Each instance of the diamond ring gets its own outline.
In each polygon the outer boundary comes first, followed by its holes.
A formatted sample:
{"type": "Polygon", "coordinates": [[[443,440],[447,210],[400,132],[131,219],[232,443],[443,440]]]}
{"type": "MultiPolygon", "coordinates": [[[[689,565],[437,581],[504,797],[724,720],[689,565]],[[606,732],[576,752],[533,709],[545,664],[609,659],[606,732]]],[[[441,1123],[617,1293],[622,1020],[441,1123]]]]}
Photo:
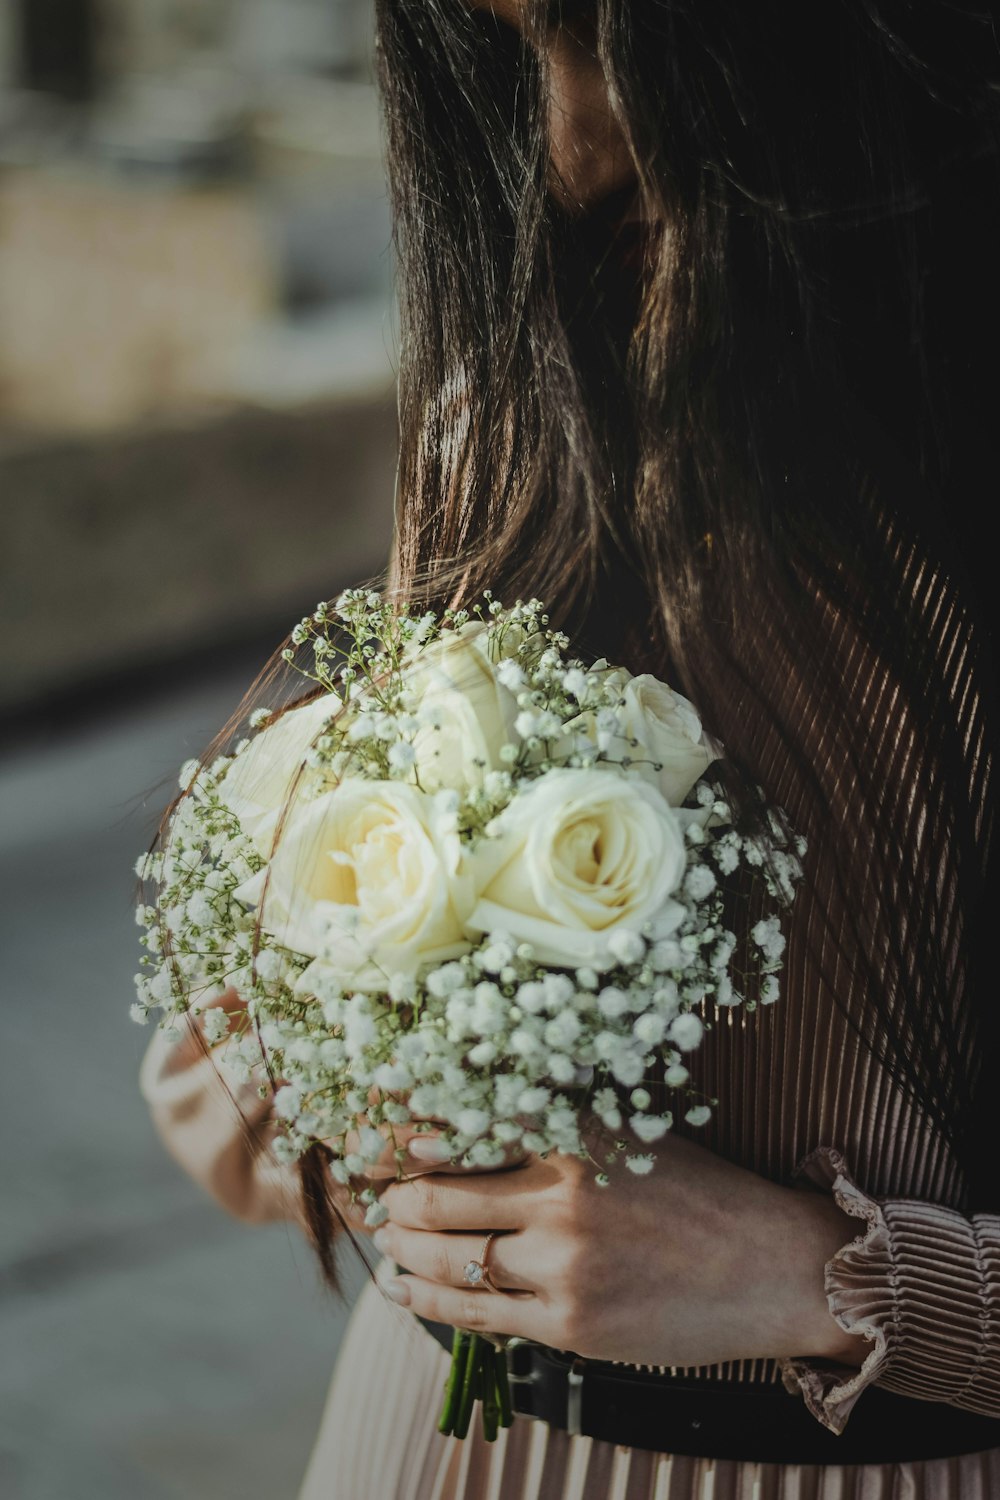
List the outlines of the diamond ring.
{"type": "Polygon", "coordinates": [[[463,1269],[463,1280],[471,1287],[483,1288],[494,1291],[498,1290],[490,1277],[487,1260],[491,1244],[496,1236],[492,1231],[485,1237],[478,1259],[473,1259],[466,1263],[463,1269]]]}

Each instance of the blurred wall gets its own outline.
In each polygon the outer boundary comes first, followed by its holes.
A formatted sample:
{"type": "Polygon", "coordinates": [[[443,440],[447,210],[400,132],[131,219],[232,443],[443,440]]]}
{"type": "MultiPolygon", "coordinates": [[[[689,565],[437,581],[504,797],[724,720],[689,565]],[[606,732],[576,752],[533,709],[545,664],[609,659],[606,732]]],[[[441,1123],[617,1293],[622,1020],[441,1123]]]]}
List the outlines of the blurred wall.
{"type": "Polygon", "coordinates": [[[9,647],[0,690],[0,714],[27,714],[69,689],[89,689],[143,664],[176,660],[219,641],[280,631],[320,597],[383,566],[391,532],[395,455],[390,236],[376,100],[370,77],[369,0],[0,0],[0,624],[9,647]]]}

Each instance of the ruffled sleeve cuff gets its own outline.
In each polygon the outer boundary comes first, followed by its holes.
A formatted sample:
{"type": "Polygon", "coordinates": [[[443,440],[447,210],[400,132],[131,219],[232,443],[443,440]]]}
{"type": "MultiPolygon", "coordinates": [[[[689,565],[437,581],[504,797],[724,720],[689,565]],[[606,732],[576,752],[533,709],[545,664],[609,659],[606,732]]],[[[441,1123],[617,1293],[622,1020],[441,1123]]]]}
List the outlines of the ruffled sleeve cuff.
{"type": "Polygon", "coordinates": [[[841,1210],[862,1222],[862,1233],[836,1253],[825,1267],[825,1287],[831,1314],[842,1330],[872,1344],[859,1371],[802,1358],[782,1361],[785,1387],[801,1393],[814,1416],[834,1433],[842,1433],[853,1407],[867,1386],[874,1383],[903,1395],[1000,1416],[1000,1219],[984,1216],[972,1220],[936,1204],[904,1199],[877,1202],[856,1186],[842,1157],[835,1151],[824,1147],[807,1158],[799,1171],[807,1181],[832,1192],[841,1210]]]}

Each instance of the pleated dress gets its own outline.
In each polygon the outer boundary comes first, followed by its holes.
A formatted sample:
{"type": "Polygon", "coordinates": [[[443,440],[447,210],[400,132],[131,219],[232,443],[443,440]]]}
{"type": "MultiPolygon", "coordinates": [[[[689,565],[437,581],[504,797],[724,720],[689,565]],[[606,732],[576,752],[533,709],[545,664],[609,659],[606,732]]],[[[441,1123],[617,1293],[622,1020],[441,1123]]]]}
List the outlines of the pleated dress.
{"type": "MultiPolygon", "coordinates": [[[[782,999],[752,1015],[708,1009],[709,1029],[691,1064],[697,1080],[719,1105],[697,1138],[712,1151],[780,1183],[806,1177],[815,1191],[834,1193],[858,1229],[826,1267],[826,1289],[832,1318],[871,1346],[860,1371],[808,1360],[745,1361],[692,1375],[786,1385],[827,1429],[842,1431],[872,1383],[905,1396],[1000,1417],[1000,1166],[987,1208],[949,1136],[866,1040],[866,997],[838,931],[837,903],[853,899],[837,886],[836,871],[819,869],[810,889],[791,909],[782,999]]],[[[990,1500],[1000,1496],[1000,1449],[941,1460],[857,1466],[758,1464],[635,1451],[565,1433],[523,1416],[491,1446],[473,1428],[464,1443],[439,1435],[434,1427],[449,1357],[420,1324],[371,1285],[362,1294],[349,1326],[299,1500],[777,1500],[990,1500]]],[[[993,827],[992,724],[977,634],[948,575],[889,527],[884,532],[888,574],[923,636],[935,676],[935,702],[953,716],[948,743],[960,745],[961,765],[929,763],[925,712],[879,660],[878,643],[830,609],[825,672],[854,687],[898,827],[899,843],[928,874],[924,919],[932,910],[971,1088],[982,1048],[974,1018],[997,1003],[995,980],[988,995],[968,962],[977,920],[966,893],[982,887],[982,870],[967,867],[988,857],[993,827]]],[[[250,1220],[296,1216],[295,1181],[268,1153],[269,1106],[248,1089],[232,1088],[250,1126],[249,1136],[215,1072],[226,1067],[187,1039],[172,1045],[157,1033],[144,1061],[141,1083],[167,1148],[229,1209],[250,1220]]],[[[801,736],[831,811],[858,842],[870,836],[860,819],[852,823],[850,758],[839,753],[837,726],[818,713],[801,736]]],[[[780,736],[761,724],[766,795],[797,817],[797,772],[780,736]]],[[[898,1001],[919,1017],[927,981],[915,969],[898,1001]]]]}

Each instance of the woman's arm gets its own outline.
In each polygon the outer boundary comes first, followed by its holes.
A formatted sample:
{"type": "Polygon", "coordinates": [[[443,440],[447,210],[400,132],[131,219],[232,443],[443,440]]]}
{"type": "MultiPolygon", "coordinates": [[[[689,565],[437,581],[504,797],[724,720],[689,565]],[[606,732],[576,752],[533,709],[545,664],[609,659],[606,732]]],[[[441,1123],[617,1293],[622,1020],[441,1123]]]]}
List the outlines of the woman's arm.
{"type": "MultiPolygon", "coordinates": [[[[301,1218],[299,1187],[294,1169],[277,1162],[270,1150],[273,1123],[271,1098],[261,1099],[255,1083],[240,1082],[226,1066],[224,1045],[210,1051],[192,1019],[181,1021],[181,1039],[171,1042],[164,1031],[155,1032],[141,1065],[140,1086],[164,1146],[183,1169],[224,1208],[239,1219],[254,1223],[301,1218]]],[[[231,990],[217,1001],[232,1013],[243,1005],[231,990]]]]}
{"type": "MultiPolygon", "coordinates": [[[[246,1082],[226,1064],[226,1042],[210,1049],[192,1017],[180,1020],[181,1039],[169,1041],[167,1032],[156,1030],[140,1068],[140,1088],[164,1146],[181,1167],[232,1215],[251,1224],[290,1219],[303,1224],[306,1219],[297,1168],[278,1162],[270,1148],[275,1128],[272,1094],[261,1098],[256,1081],[246,1082]]],[[[425,1140],[424,1127],[417,1122],[394,1129],[381,1161],[368,1166],[368,1180],[376,1184],[421,1174],[463,1171],[420,1156],[398,1158],[395,1148],[407,1148],[414,1139],[425,1140]]],[[[364,1207],[355,1208],[346,1189],[334,1189],[340,1208],[356,1233],[365,1234],[364,1207]]],[[[231,1016],[246,1009],[236,990],[229,990],[211,1004],[224,1007],[231,1016]]]]}

